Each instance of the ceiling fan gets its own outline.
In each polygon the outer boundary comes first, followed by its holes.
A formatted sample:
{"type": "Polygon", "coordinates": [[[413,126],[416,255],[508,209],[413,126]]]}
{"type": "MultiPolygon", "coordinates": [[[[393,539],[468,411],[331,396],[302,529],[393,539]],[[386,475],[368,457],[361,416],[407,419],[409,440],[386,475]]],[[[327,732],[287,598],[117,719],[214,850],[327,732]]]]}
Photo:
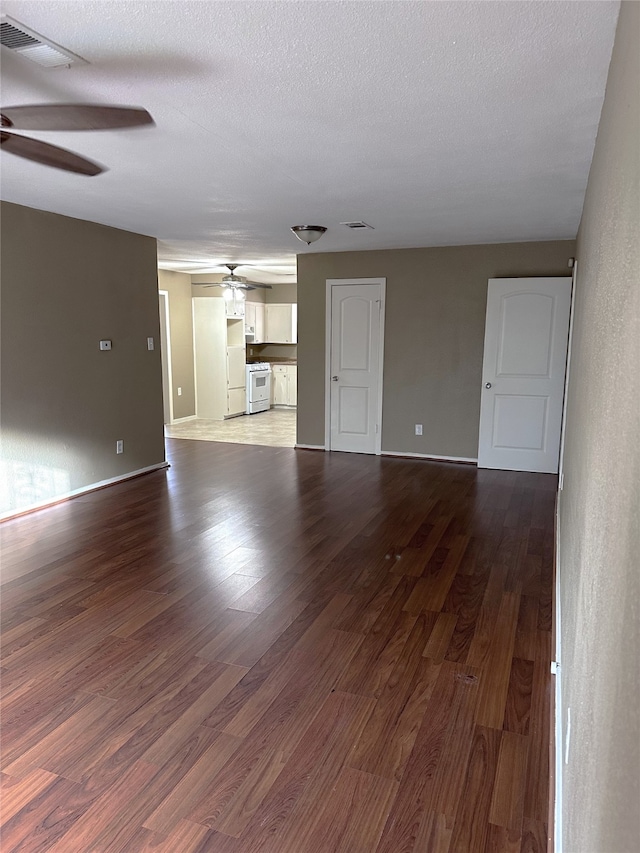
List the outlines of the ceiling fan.
{"type": "Polygon", "coordinates": [[[0,143],[2,150],[44,165],[83,175],[93,176],[106,171],[103,167],[66,149],[30,137],[15,134],[12,129],[44,131],[86,131],[128,128],[154,124],[153,117],[143,108],[81,104],[43,104],[2,108],[0,115],[1,119],[0,143]]]}
{"type": "Polygon", "coordinates": [[[197,282],[202,286],[207,287],[221,287],[228,290],[239,291],[250,291],[257,288],[272,289],[271,285],[249,281],[245,278],[234,273],[239,264],[226,264],[227,269],[229,269],[230,274],[223,277],[220,282],[204,283],[197,282]]]}

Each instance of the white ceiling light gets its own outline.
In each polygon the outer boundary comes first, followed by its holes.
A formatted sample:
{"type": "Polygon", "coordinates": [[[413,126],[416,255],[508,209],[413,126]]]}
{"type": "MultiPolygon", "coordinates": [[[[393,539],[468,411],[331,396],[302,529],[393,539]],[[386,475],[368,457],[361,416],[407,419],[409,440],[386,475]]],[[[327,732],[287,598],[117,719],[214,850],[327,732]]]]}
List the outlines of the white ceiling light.
{"type": "Polygon", "coordinates": [[[227,268],[230,270],[230,274],[224,276],[221,281],[222,284],[232,287],[234,286],[246,284],[246,278],[235,274],[235,270],[239,264],[226,264],[227,268]]]}
{"type": "Polygon", "coordinates": [[[313,242],[317,241],[327,230],[326,227],[314,225],[297,225],[290,228],[297,238],[308,245],[313,242]]]}

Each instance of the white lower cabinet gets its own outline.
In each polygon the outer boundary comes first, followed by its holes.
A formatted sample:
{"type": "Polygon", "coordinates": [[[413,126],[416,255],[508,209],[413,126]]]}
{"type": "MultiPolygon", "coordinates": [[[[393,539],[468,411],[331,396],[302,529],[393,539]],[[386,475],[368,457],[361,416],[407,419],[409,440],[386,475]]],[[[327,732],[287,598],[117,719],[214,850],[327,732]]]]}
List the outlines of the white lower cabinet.
{"type": "Polygon", "coordinates": [[[229,346],[227,349],[227,410],[224,416],[232,416],[245,413],[246,409],[246,391],[245,348],[240,346],[229,346]]]}
{"type": "Polygon", "coordinates": [[[274,405],[290,406],[297,406],[297,365],[292,365],[274,364],[272,368],[273,390],[273,401],[274,405]]]}
{"type": "Polygon", "coordinates": [[[229,388],[228,393],[228,405],[226,415],[230,417],[235,415],[244,414],[246,411],[246,387],[240,388],[229,388]]]}

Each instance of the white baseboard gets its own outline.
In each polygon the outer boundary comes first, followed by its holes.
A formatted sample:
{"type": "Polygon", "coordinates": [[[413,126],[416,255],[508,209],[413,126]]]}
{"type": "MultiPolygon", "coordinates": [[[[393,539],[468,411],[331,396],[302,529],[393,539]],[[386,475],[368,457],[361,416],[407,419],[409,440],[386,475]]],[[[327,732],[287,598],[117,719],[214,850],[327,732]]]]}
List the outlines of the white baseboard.
{"type": "Polygon", "coordinates": [[[171,426],[177,424],[194,420],[198,417],[195,414],[194,415],[178,418],[173,419],[170,424],[167,424],[167,426],[171,426]]]}
{"type": "Polygon", "coordinates": [[[85,486],[34,504],[19,508],[10,510],[0,514],[0,521],[8,520],[19,516],[64,502],[78,496],[82,495],[158,470],[169,468],[169,463],[165,461],[121,475],[85,486]]]}
{"type": "MultiPolygon", "coordinates": [[[[422,459],[436,461],[444,461],[464,463],[470,463],[477,464],[477,458],[445,456],[430,454],[424,454],[405,452],[386,451],[382,450],[380,455],[384,456],[417,458],[422,459]]],[[[296,443],[295,448],[300,449],[319,450],[323,451],[327,449],[322,445],[313,445],[296,443]]]]}
{"type": "Polygon", "coordinates": [[[477,458],[451,456],[447,456],[431,454],[425,454],[405,452],[387,451],[383,450],[380,454],[384,456],[416,458],[435,461],[444,461],[464,463],[470,463],[477,464],[477,458]]]}

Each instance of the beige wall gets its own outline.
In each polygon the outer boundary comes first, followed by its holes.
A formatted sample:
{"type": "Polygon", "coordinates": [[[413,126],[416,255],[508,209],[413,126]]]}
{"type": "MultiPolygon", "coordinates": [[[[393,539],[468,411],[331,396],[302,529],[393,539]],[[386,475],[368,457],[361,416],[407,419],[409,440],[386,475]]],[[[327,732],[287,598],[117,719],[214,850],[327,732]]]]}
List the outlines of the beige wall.
{"type": "Polygon", "coordinates": [[[575,254],[575,241],[508,244],[298,255],[298,443],[324,446],[325,318],[326,278],[387,277],[382,440],[382,450],[474,458],[477,452],[487,281],[491,277],[568,275],[567,260],[575,254]],[[414,423],[423,423],[423,436],[414,436],[414,423]]]}
{"type": "Polygon", "coordinates": [[[266,290],[266,302],[270,303],[283,304],[289,303],[293,304],[297,302],[297,283],[281,283],[279,284],[273,284],[271,290],[266,290]]]}
{"type": "Polygon", "coordinates": [[[1,393],[3,488],[1,512],[18,510],[86,486],[163,462],[164,456],[160,347],[147,351],[147,336],[159,341],[156,243],[154,239],[75,219],[2,202],[2,362],[1,393]],[[113,351],[99,352],[99,339],[112,339],[113,351]],[[116,456],[116,440],[123,439],[125,452],[116,456]]]}
{"type": "Polygon", "coordinates": [[[195,415],[195,392],[193,342],[192,295],[191,276],[187,274],[162,270],[158,270],[158,288],[168,292],[171,348],[172,386],[173,420],[195,415]],[[178,387],[182,388],[182,395],[178,396],[178,387]]]}
{"type": "Polygon", "coordinates": [[[639,458],[640,424],[640,141],[639,122],[640,88],[640,3],[624,2],[622,8],[579,235],[574,329],[568,402],[564,489],[560,494],[561,657],[563,722],[571,708],[570,760],[563,773],[564,853],[633,853],[640,843],[640,472],[639,458]]]}

